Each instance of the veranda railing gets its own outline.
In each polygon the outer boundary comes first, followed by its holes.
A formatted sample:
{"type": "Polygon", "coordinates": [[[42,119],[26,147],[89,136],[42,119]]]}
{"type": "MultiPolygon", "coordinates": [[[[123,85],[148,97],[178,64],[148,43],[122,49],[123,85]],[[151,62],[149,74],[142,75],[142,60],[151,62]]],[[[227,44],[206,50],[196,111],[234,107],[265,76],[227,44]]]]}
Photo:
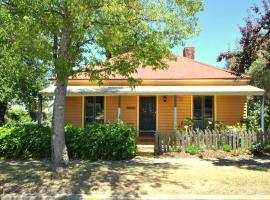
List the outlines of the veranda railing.
{"type": "Polygon", "coordinates": [[[235,130],[230,131],[204,130],[206,131],[198,130],[188,131],[164,132],[156,132],[155,137],[155,154],[159,154],[173,150],[181,149],[185,149],[186,145],[194,145],[198,149],[204,148],[205,149],[223,149],[224,145],[230,145],[233,150],[240,149],[238,148],[246,149],[250,148],[253,144],[260,143],[264,144],[266,143],[270,144],[270,131],[266,131],[262,132],[258,131],[233,131],[235,130]]]}

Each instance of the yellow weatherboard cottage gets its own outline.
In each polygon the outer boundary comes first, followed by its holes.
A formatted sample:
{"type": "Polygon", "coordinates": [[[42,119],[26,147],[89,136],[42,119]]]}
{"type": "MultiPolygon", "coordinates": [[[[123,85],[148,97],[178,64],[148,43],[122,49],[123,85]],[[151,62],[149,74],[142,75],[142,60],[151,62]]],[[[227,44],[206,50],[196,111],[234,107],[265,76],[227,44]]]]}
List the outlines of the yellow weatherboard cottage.
{"type": "MultiPolygon", "coordinates": [[[[89,81],[87,77],[81,74],[75,77],[71,77],[68,82],[66,102],[65,105],[65,123],[83,127],[92,123],[100,123],[114,121],[123,122],[132,124],[136,127],[139,136],[147,135],[152,137],[156,131],[167,132],[173,131],[178,126],[180,126],[185,119],[190,118],[194,120],[194,128],[199,128],[203,129],[210,125],[212,127],[217,120],[229,125],[234,125],[247,116],[247,96],[264,96],[264,90],[248,85],[252,77],[246,76],[239,78],[229,71],[195,61],[195,52],[193,46],[184,48],[183,56],[176,56],[176,60],[171,61],[167,61],[168,68],[164,70],[153,70],[150,68],[139,68],[137,73],[132,76],[142,80],[141,84],[133,88],[129,86],[127,79],[120,76],[112,77],[108,80],[104,80],[104,85],[99,87],[97,83],[89,81]]],[[[54,85],[41,91],[42,96],[50,96],[54,94],[54,85]]]]}

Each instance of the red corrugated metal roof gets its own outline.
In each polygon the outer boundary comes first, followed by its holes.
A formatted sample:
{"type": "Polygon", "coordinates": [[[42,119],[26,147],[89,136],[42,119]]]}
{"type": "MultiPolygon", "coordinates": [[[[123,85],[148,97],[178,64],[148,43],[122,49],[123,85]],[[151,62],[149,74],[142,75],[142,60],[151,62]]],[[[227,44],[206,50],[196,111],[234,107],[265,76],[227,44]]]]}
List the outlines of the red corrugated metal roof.
{"type": "MultiPolygon", "coordinates": [[[[152,70],[151,67],[140,67],[136,73],[132,75],[133,78],[145,80],[185,80],[208,79],[240,79],[231,72],[227,70],[217,67],[202,63],[189,58],[180,56],[176,56],[176,60],[166,60],[168,68],[163,70],[152,70]]],[[[78,79],[80,80],[85,79],[89,79],[83,73],[69,79],[78,79]]],[[[125,80],[126,78],[118,75],[114,77],[111,77],[110,80],[125,80]]],[[[242,79],[251,79],[251,76],[243,76],[242,79]]]]}

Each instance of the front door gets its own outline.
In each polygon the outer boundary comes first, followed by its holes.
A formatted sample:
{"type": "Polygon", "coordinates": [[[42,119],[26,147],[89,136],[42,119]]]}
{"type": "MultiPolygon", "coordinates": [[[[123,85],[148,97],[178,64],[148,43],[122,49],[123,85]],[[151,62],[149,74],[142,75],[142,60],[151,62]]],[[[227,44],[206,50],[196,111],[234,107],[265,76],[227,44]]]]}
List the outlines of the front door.
{"type": "Polygon", "coordinates": [[[156,98],[155,96],[151,97],[140,97],[140,112],[139,119],[140,123],[139,124],[140,132],[154,132],[156,128],[156,98]]]}

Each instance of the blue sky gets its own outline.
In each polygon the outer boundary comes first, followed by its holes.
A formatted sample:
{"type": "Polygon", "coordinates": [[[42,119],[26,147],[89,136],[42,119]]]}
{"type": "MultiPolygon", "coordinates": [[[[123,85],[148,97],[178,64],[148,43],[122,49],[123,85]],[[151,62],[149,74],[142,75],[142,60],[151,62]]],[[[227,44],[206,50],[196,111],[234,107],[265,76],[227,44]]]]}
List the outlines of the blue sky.
{"type": "MultiPolygon", "coordinates": [[[[238,27],[244,23],[244,18],[248,15],[248,11],[250,7],[256,4],[260,5],[261,0],[205,0],[205,6],[204,11],[198,14],[199,20],[199,26],[202,30],[198,36],[191,39],[186,42],[186,46],[194,46],[196,53],[196,60],[209,64],[217,66],[224,67],[225,62],[216,62],[216,59],[220,52],[226,51],[230,49],[233,50],[235,46],[236,42],[240,37],[239,29],[238,27]]],[[[182,55],[182,48],[178,47],[173,50],[173,52],[179,55],[182,55]]]]}

